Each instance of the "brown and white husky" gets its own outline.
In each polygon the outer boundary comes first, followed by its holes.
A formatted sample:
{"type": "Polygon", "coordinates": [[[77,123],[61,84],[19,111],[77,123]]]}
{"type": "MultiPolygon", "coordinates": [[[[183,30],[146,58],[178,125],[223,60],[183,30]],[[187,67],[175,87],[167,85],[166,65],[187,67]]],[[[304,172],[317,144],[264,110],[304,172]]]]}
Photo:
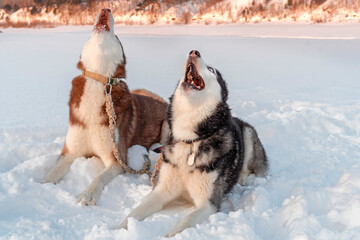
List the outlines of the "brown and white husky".
{"type": "Polygon", "coordinates": [[[70,111],[69,116],[69,126],[66,140],[56,166],[52,168],[43,181],[57,183],[67,174],[74,160],[79,157],[90,157],[95,156],[101,159],[105,168],[78,197],[78,201],[86,205],[96,204],[103,187],[123,171],[113,154],[111,138],[109,128],[109,120],[105,108],[105,96],[104,87],[107,79],[114,78],[118,84],[112,86],[112,97],[117,118],[115,131],[117,146],[121,157],[126,163],[127,159],[127,149],[133,145],[137,144],[148,148],[154,143],[160,142],[162,126],[165,118],[167,103],[157,95],[145,90],[138,90],[132,93],[129,90],[127,84],[122,80],[126,78],[126,60],[122,45],[114,32],[114,19],[109,9],[104,9],[96,16],[94,27],[90,38],[84,45],[78,66],[84,74],[73,78],[69,104],[70,111]]]}

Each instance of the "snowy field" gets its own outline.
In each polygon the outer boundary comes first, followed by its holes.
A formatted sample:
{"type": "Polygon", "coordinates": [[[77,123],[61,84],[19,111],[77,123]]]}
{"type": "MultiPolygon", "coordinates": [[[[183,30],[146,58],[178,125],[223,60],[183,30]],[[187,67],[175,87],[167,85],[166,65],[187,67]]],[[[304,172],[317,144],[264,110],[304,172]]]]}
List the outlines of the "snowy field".
{"type": "MultiPolygon", "coordinates": [[[[228,84],[230,95],[229,103],[234,114],[255,126],[266,149],[271,166],[270,175],[265,179],[251,177],[248,187],[236,186],[227,197],[234,206],[234,211],[224,202],[222,211],[211,216],[208,220],[173,237],[173,239],[225,239],[229,240],[250,239],[302,240],[311,239],[360,239],[360,28],[358,24],[336,25],[274,25],[260,24],[255,25],[199,26],[116,26],[116,31],[123,44],[127,58],[128,82],[131,89],[147,88],[166,98],[170,96],[182,74],[184,62],[189,51],[195,49],[200,51],[205,61],[220,70],[228,84]]],[[[80,158],[75,161],[69,174],[57,185],[39,183],[56,161],[64,142],[68,123],[68,101],[72,78],[80,73],[76,66],[83,45],[89,36],[91,27],[62,27],[51,29],[1,29],[0,42],[0,239],[161,239],[191,208],[179,204],[153,215],[141,223],[131,218],[128,229],[112,230],[151,190],[148,177],[126,174],[117,177],[105,188],[97,205],[86,208],[76,203],[76,197],[104,167],[96,158],[88,159],[80,158]]],[[[139,147],[130,151],[132,161],[137,161],[139,147]]]]}

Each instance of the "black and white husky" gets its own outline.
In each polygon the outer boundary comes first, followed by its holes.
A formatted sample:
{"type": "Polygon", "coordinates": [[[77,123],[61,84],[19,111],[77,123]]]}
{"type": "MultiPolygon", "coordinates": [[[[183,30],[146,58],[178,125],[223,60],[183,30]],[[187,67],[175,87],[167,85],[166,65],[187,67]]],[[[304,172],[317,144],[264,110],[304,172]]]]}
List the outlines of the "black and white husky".
{"type": "Polygon", "coordinates": [[[170,104],[167,111],[167,121],[170,133],[168,145],[163,149],[164,159],[159,174],[158,180],[153,190],[132,213],[127,216],[119,227],[126,228],[129,216],[141,220],[162,209],[164,205],[178,198],[185,198],[195,205],[196,209],[168,233],[168,237],[174,235],[205,220],[219,209],[223,199],[224,194],[228,193],[237,182],[246,186],[248,174],[253,173],[264,178],[267,172],[268,166],[266,155],[263,147],[254,128],[250,125],[237,118],[231,116],[231,112],[227,103],[228,92],[226,84],[219,71],[205,64],[198,51],[192,50],[185,66],[185,72],[170,100],[170,104]]]}

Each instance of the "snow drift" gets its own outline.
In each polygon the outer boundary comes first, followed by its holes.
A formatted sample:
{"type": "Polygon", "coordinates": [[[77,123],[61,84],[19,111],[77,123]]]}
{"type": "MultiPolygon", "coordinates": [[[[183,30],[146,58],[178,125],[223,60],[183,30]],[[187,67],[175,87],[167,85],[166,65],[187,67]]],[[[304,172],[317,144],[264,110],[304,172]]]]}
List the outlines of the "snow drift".
{"type": "MultiPolygon", "coordinates": [[[[298,35],[290,35],[287,25],[255,25],[250,35],[240,35],[243,26],[214,26],[191,27],[175,26],[159,26],[147,27],[145,32],[140,26],[117,26],[115,31],[121,40],[128,58],[128,83],[131,89],[142,87],[158,93],[165,98],[169,97],[182,74],[184,61],[191,49],[198,49],[207,60],[222,72],[230,91],[230,105],[234,114],[255,126],[268,154],[271,167],[268,178],[251,178],[249,187],[236,186],[223,203],[221,211],[211,216],[208,220],[173,237],[173,239],[272,239],[276,240],[293,239],[355,240],[360,238],[360,133],[359,68],[360,36],[358,26],[306,25],[291,25],[298,35]]],[[[112,230],[151,190],[148,176],[120,175],[104,188],[97,206],[86,207],[76,204],[76,197],[103,168],[98,159],[77,158],[69,173],[58,185],[38,183],[55,162],[65,140],[68,112],[67,105],[72,78],[80,73],[75,67],[82,47],[89,36],[90,26],[46,29],[4,29],[0,37],[0,239],[159,239],[192,209],[179,203],[140,222],[130,219],[129,229],[112,230]]],[[[129,150],[130,163],[138,161],[140,152],[147,151],[138,145],[129,150]]]]}

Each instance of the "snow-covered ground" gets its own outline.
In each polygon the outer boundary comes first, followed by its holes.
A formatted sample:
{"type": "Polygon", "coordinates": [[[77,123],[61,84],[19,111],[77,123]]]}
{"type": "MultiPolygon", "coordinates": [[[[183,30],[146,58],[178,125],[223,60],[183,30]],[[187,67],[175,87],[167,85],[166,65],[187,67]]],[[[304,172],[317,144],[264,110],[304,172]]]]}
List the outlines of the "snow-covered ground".
{"type": "MultiPolygon", "coordinates": [[[[128,61],[128,83],[131,89],[145,87],[168,99],[181,75],[187,54],[191,49],[198,49],[206,61],[220,70],[227,81],[230,92],[230,102],[233,114],[255,125],[268,154],[271,167],[268,179],[251,178],[249,187],[236,186],[228,197],[236,209],[231,212],[226,200],[221,212],[213,215],[205,222],[176,235],[173,239],[354,239],[360,239],[360,60],[360,29],[358,25],[261,25],[194,26],[117,26],[116,31],[124,46],[128,61]]],[[[125,174],[117,177],[105,188],[97,205],[86,207],[76,204],[76,197],[103,168],[97,159],[77,159],[66,177],[58,185],[38,183],[55,163],[65,138],[67,127],[68,109],[67,105],[72,78],[80,73],[75,67],[83,44],[89,36],[90,27],[61,27],[52,29],[2,29],[0,40],[0,239],[161,239],[191,208],[181,205],[175,205],[140,222],[131,218],[128,230],[112,230],[151,190],[148,177],[125,174]]],[[[131,161],[137,161],[139,148],[130,149],[131,161]]]]}

